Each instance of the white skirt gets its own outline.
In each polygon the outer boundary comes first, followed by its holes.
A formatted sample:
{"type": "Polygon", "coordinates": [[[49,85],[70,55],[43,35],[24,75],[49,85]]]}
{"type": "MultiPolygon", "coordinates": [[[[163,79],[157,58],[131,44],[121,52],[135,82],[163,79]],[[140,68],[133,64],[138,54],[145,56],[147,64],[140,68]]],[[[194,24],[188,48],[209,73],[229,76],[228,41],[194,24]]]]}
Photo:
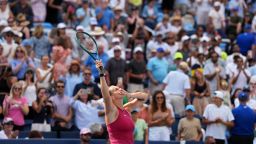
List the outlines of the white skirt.
{"type": "Polygon", "coordinates": [[[153,127],[150,127],[149,130],[149,141],[170,141],[170,131],[168,127],[166,126],[160,126],[156,127],[157,126],[153,127]]]}
{"type": "Polygon", "coordinates": [[[34,130],[42,132],[50,132],[51,130],[51,125],[46,123],[46,121],[43,123],[32,123],[31,127],[31,131],[34,130]]]}

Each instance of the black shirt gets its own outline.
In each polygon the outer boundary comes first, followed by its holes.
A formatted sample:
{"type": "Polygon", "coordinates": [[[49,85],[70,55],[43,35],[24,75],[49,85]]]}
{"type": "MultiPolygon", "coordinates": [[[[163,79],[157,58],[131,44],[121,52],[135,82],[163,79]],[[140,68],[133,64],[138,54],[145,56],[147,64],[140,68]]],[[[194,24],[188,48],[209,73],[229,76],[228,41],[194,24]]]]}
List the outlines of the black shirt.
{"type": "MultiPolygon", "coordinates": [[[[128,71],[129,71],[134,74],[145,74],[146,72],[146,65],[144,61],[139,61],[133,60],[129,63],[128,67],[128,71]]],[[[144,82],[142,81],[144,80],[133,77],[129,77],[129,81],[130,83],[141,84],[144,82]]]]}

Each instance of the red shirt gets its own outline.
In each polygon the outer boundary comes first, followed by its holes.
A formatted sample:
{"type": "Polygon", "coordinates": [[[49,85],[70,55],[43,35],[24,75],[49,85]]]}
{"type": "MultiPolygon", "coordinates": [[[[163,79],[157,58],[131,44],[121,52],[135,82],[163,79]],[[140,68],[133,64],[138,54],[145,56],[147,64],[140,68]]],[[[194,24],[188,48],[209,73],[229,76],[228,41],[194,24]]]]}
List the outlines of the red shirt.
{"type": "Polygon", "coordinates": [[[134,133],[134,123],[132,119],[130,114],[125,110],[122,110],[118,108],[118,118],[113,122],[107,125],[107,127],[109,134],[109,139],[111,144],[134,144],[133,131],[134,133]]]}

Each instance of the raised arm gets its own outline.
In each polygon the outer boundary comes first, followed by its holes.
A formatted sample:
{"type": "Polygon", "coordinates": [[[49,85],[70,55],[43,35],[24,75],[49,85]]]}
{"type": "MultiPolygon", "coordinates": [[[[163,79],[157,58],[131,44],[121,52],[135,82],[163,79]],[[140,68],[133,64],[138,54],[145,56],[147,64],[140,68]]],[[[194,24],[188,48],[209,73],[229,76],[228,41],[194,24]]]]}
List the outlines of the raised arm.
{"type": "Polygon", "coordinates": [[[110,95],[109,91],[109,87],[106,82],[105,76],[104,75],[104,71],[102,62],[97,60],[96,63],[96,67],[98,68],[100,75],[100,79],[101,91],[103,99],[104,99],[105,109],[107,124],[113,122],[111,121],[115,120],[115,116],[116,118],[118,111],[117,113],[117,109],[113,103],[113,102],[110,95]]]}

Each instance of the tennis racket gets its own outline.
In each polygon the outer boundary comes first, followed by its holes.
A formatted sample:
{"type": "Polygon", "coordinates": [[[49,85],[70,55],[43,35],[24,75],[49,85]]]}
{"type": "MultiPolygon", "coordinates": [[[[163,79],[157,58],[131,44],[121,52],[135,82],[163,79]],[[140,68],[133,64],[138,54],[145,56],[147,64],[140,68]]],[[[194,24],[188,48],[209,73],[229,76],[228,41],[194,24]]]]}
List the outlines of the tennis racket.
{"type": "Polygon", "coordinates": [[[94,61],[97,60],[99,60],[98,51],[98,47],[95,39],[89,34],[85,32],[77,32],[76,35],[76,40],[80,47],[92,57],[94,61]]]}
{"type": "MultiPolygon", "coordinates": [[[[76,35],[76,40],[79,46],[92,57],[94,61],[99,60],[100,60],[99,58],[98,51],[98,47],[95,39],[89,34],[85,32],[77,32],[76,35]]],[[[100,67],[100,70],[103,70],[103,67],[100,67]]]]}

